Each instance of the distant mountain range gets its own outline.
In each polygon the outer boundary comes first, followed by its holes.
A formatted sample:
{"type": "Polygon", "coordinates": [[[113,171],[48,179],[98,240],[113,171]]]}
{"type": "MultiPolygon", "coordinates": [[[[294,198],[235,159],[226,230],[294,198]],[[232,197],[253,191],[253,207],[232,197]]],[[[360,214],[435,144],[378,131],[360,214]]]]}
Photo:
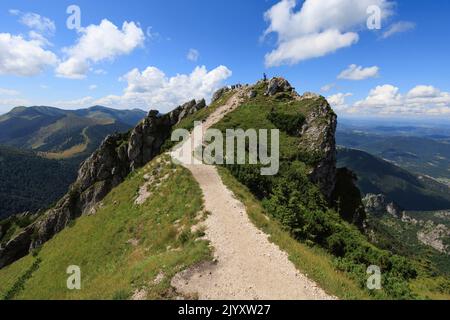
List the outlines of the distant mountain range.
{"type": "Polygon", "coordinates": [[[391,163],[363,151],[343,148],[338,149],[338,167],[346,167],[353,171],[358,177],[357,185],[364,194],[383,194],[406,210],[423,211],[450,209],[450,188],[429,177],[422,175],[414,174],[391,163]]]}
{"type": "Polygon", "coordinates": [[[444,182],[450,182],[450,133],[445,125],[438,135],[438,131],[420,127],[394,127],[390,126],[367,128],[350,127],[344,124],[339,126],[336,138],[337,144],[341,146],[365,151],[395,164],[411,172],[428,175],[436,179],[440,179],[444,182]]]}
{"type": "Polygon", "coordinates": [[[64,110],[51,107],[38,106],[36,107],[18,107],[4,115],[0,116],[0,144],[6,145],[23,149],[28,149],[36,151],[49,158],[69,158],[82,154],[87,154],[93,151],[104,137],[111,133],[125,131],[132,127],[147,114],[141,110],[117,110],[99,106],[95,106],[87,109],[73,110],[64,110]]]}
{"type": "Polygon", "coordinates": [[[115,132],[126,132],[146,116],[146,112],[137,109],[133,110],[117,110],[99,106],[77,110],[62,110],[55,107],[17,107],[7,114],[0,116],[0,218],[26,211],[33,212],[47,207],[66,193],[70,184],[75,180],[80,163],[94,151],[106,136],[115,132]]]}

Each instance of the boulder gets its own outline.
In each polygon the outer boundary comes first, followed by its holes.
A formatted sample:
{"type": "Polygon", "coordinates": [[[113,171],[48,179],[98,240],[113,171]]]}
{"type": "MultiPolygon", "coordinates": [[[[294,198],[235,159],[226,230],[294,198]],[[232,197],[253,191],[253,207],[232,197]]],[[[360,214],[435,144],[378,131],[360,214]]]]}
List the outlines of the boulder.
{"type": "Polygon", "coordinates": [[[289,93],[294,91],[294,89],[286,79],[277,77],[279,78],[273,78],[269,81],[266,92],[265,93],[266,96],[273,96],[278,93],[281,92],[287,92],[289,93]]]}
{"type": "Polygon", "coordinates": [[[403,215],[403,211],[397,204],[393,202],[388,200],[385,195],[379,194],[368,194],[364,197],[363,201],[367,213],[377,216],[389,215],[395,218],[401,219],[403,215]]]}

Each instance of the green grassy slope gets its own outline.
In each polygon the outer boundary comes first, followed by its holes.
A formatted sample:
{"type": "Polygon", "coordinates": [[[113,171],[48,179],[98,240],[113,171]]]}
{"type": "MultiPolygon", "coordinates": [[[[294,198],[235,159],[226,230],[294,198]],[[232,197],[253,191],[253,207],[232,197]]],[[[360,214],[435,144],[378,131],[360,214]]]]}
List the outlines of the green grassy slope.
{"type": "Polygon", "coordinates": [[[174,297],[170,288],[170,280],[175,273],[198,262],[211,258],[207,242],[196,239],[203,234],[199,231],[192,235],[189,228],[197,222],[198,217],[203,217],[201,191],[188,171],[164,161],[159,164],[156,159],[132,175],[122,184],[115,189],[104,199],[94,215],[82,217],[43,246],[41,250],[18,261],[0,271],[0,296],[4,298],[25,299],[128,299],[135,291],[144,290],[146,298],[161,299],[174,297]],[[139,188],[145,183],[144,174],[149,174],[161,184],[150,189],[152,196],[141,206],[134,204],[139,188]],[[69,291],[66,286],[67,275],[66,270],[69,265],[76,265],[81,268],[82,280],[82,290],[69,291]],[[161,281],[154,281],[158,274],[161,281]],[[35,268],[30,269],[35,262],[35,268]]]}

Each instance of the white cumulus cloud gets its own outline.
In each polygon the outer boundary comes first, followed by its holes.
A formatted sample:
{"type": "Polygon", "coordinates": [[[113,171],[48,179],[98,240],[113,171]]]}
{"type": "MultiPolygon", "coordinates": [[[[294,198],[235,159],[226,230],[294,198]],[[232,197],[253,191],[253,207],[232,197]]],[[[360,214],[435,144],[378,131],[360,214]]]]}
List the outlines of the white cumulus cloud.
{"type": "Polygon", "coordinates": [[[351,46],[360,40],[357,30],[365,25],[368,19],[367,8],[372,5],[377,5],[381,10],[383,19],[392,14],[393,2],[386,0],[305,0],[298,10],[296,0],[281,0],[265,13],[265,18],[270,24],[264,34],[266,36],[271,33],[277,34],[278,40],[276,49],[266,55],[265,62],[268,67],[297,63],[301,61],[326,55],[334,52],[339,49],[351,46]]]}
{"type": "Polygon", "coordinates": [[[408,97],[413,99],[416,98],[433,98],[437,97],[441,94],[440,90],[432,86],[428,85],[419,85],[411,89],[408,93],[408,97]]]}
{"type": "Polygon", "coordinates": [[[371,78],[377,77],[379,74],[379,67],[375,66],[365,68],[361,66],[357,66],[356,64],[351,64],[348,68],[344,70],[338,75],[338,79],[352,80],[356,81],[371,78]]]}
{"type": "Polygon", "coordinates": [[[58,62],[58,58],[53,52],[49,51],[44,48],[45,44],[39,40],[25,40],[21,35],[16,36],[8,33],[0,33],[0,75],[8,75],[31,76],[43,72],[47,67],[56,65],[58,62]]]}
{"type": "Polygon", "coordinates": [[[112,60],[117,56],[129,54],[136,48],[143,45],[145,38],[144,33],[140,27],[133,22],[124,22],[121,30],[108,20],[104,19],[99,25],[91,25],[81,30],[81,35],[77,42],[74,46],[63,49],[68,58],[60,63],[56,70],[57,76],[75,79],[80,79],[84,78],[89,70],[91,65],[106,60],[112,60]]]}
{"type": "Polygon", "coordinates": [[[349,107],[347,103],[346,102],[346,98],[351,96],[354,94],[350,93],[338,93],[327,97],[327,100],[332,107],[337,111],[339,111],[347,109],[349,107]]]}
{"type": "Polygon", "coordinates": [[[220,66],[210,71],[207,70],[205,66],[197,67],[189,74],[179,74],[170,78],[162,71],[155,67],[149,67],[142,71],[134,69],[129,72],[120,79],[127,82],[127,86],[124,91],[124,95],[109,95],[94,102],[97,104],[121,109],[140,108],[147,110],[152,109],[156,109],[162,112],[167,112],[171,110],[175,107],[191,99],[200,99],[204,98],[209,100],[214,92],[218,89],[223,86],[225,80],[233,74],[226,66],[220,66]]]}
{"type": "Polygon", "coordinates": [[[370,91],[368,96],[365,99],[358,101],[351,107],[347,111],[351,113],[370,114],[410,115],[437,116],[450,115],[450,93],[442,91],[430,85],[417,85],[405,94],[400,93],[400,88],[389,84],[378,86],[370,91]]]}

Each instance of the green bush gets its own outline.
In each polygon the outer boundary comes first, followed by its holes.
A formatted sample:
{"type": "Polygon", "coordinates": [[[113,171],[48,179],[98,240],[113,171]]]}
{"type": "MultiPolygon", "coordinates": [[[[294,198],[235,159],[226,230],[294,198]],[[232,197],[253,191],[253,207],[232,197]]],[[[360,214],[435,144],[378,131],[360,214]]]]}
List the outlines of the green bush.
{"type": "Polygon", "coordinates": [[[299,113],[293,114],[289,114],[273,111],[268,114],[267,119],[271,122],[278,128],[283,131],[284,131],[290,135],[298,135],[305,121],[305,116],[299,113]]]}
{"type": "Polygon", "coordinates": [[[328,204],[319,189],[308,179],[308,167],[300,161],[295,161],[281,165],[279,176],[269,178],[260,175],[257,166],[226,166],[239,181],[247,186],[254,194],[260,198],[266,211],[277,220],[297,239],[306,243],[316,243],[337,257],[335,265],[338,269],[349,273],[362,287],[366,286],[367,275],[366,271],[368,266],[375,265],[381,267],[383,278],[383,292],[389,297],[397,299],[406,299],[412,297],[407,280],[417,277],[417,272],[409,260],[399,256],[393,255],[370,244],[361,232],[353,225],[344,221],[336,211],[328,208],[328,204]]]}

